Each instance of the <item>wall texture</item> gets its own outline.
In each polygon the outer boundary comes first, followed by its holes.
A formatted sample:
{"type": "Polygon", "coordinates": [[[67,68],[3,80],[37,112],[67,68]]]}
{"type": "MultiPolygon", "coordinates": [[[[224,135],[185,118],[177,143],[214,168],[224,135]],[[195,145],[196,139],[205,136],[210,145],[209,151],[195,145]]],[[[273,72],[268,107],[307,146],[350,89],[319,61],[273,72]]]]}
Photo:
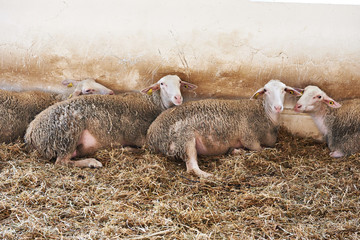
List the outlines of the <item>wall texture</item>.
{"type": "Polygon", "coordinates": [[[316,84],[323,88],[336,99],[343,98],[360,97],[360,79],[360,6],[304,4],[263,3],[244,0],[177,0],[173,1],[161,0],[107,0],[103,1],[85,0],[16,0],[12,1],[0,0],[0,87],[7,89],[19,89],[40,88],[59,92],[59,82],[65,78],[78,78],[93,77],[119,92],[141,88],[168,73],[177,73],[183,78],[200,86],[196,97],[247,97],[271,78],[276,78],[296,87],[304,87],[308,84],[316,84]]]}

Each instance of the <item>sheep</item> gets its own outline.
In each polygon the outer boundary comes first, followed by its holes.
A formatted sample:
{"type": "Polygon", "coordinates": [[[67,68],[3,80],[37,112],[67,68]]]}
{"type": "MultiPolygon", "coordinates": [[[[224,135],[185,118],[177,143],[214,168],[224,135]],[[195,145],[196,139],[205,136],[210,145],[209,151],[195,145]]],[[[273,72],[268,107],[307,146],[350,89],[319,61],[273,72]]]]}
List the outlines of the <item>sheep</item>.
{"type": "MultiPolygon", "coordinates": [[[[98,83],[93,78],[89,78],[81,81],[75,81],[67,79],[62,82],[63,85],[71,86],[75,86],[75,90],[70,94],[68,98],[69,98],[81,95],[99,94],[100,95],[113,95],[114,93],[113,91],[98,83]]],[[[63,94],[62,98],[66,97],[67,96],[63,94]]]]}
{"type": "Polygon", "coordinates": [[[239,148],[244,148],[257,151],[261,150],[263,146],[274,147],[277,137],[279,118],[280,113],[283,109],[284,96],[286,92],[295,95],[301,95],[294,89],[277,80],[271,80],[264,87],[259,89],[250,99],[229,100],[213,99],[208,99],[185,103],[177,108],[168,110],[164,112],[150,125],[147,135],[147,142],[146,146],[153,152],[160,152],[168,156],[183,159],[186,163],[187,172],[206,178],[212,175],[201,170],[198,165],[197,155],[220,155],[228,152],[234,154],[240,152],[239,148]],[[264,101],[255,100],[258,96],[264,96],[264,101]]]}
{"type": "Polygon", "coordinates": [[[0,90],[0,142],[8,143],[24,136],[27,127],[37,114],[51,105],[66,98],[80,95],[95,94],[113,94],[113,91],[94,81],[94,79],[86,79],[80,82],[69,80],[64,80],[62,84],[70,86],[75,86],[75,90],[70,96],[67,94],[60,94],[37,91],[13,92],[4,90],[0,90]]]}
{"type": "Polygon", "coordinates": [[[326,142],[330,150],[330,156],[334,158],[338,158],[360,152],[360,100],[356,99],[343,101],[340,103],[331,98],[317,86],[307,86],[304,90],[302,97],[298,100],[294,108],[295,112],[302,112],[309,113],[319,130],[323,135],[326,142]]]}
{"type": "Polygon", "coordinates": [[[78,160],[72,160],[72,158],[86,156],[94,153],[100,148],[120,146],[141,147],[145,144],[147,130],[153,120],[163,111],[173,106],[182,104],[183,100],[179,87],[190,89],[195,89],[197,86],[181,80],[177,75],[169,75],[162,78],[156,83],[144,89],[140,92],[132,92],[119,95],[107,96],[85,96],[81,98],[70,99],[52,106],[40,113],[30,124],[25,135],[25,141],[29,146],[34,148],[44,157],[49,159],[56,158],[55,164],[82,167],[91,167],[95,168],[102,167],[102,163],[94,158],[89,158],[78,160]]]}

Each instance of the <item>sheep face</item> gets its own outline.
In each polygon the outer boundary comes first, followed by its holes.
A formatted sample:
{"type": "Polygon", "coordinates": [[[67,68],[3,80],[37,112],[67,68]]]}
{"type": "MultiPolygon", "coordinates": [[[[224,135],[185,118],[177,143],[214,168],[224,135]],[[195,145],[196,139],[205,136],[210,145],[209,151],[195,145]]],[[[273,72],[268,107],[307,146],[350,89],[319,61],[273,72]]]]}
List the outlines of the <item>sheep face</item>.
{"type": "Polygon", "coordinates": [[[80,81],[76,81],[68,79],[65,80],[61,83],[69,87],[75,86],[75,90],[74,91],[70,96],[71,97],[82,95],[98,94],[101,95],[113,95],[114,93],[113,91],[98,83],[97,83],[94,79],[91,78],[80,81]]]}
{"type": "Polygon", "coordinates": [[[113,95],[114,93],[113,91],[98,83],[93,79],[87,79],[80,82],[76,89],[81,92],[80,93],[79,95],[82,95],[97,94],[104,95],[113,95]]]}
{"type": "Polygon", "coordinates": [[[180,89],[181,84],[181,80],[179,77],[175,76],[167,76],[157,81],[160,85],[160,91],[163,102],[168,104],[164,104],[168,106],[173,104],[174,105],[181,105],[183,101],[183,100],[180,89]]]}
{"type": "Polygon", "coordinates": [[[263,96],[264,100],[265,106],[266,111],[269,111],[270,114],[277,114],[283,111],[283,105],[284,101],[285,93],[288,93],[292,95],[299,96],[302,94],[293,88],[288,86],[278,80],[270,80],[264,87],[259,89],[252,97],[252,98],[256,98],[259,96],[263,96]]]}
{"type": "Polygon", "coordinates": [[[150,95],[155,91],[160,90],[160,94],[163,105],[167,108],[169,108],[173,106],[174,105],[181,105],[183,101],[183,98],[181,93],[180,88],[184,88],[193,90],[193,89],[197,88],[197,86],[193,84],[181,80],[178,76],[174,75],[168,75],[162,78],[156,83],[147,88],[144,89],[140,92],[146,93],[150,95]]]}
{"type": "Polygon", "coordinates": [[[304,90],[304,92],[300,99],[297,102],[294,108],[295,112],[300,112],[313,113],[319,111],[321,107],[324,103],[330,107],[334,108],[338,108],[342,106],[340,104],[334,100],[332,98],[328,97],[326,93],[316,86],[307,86],[304,90]]]}

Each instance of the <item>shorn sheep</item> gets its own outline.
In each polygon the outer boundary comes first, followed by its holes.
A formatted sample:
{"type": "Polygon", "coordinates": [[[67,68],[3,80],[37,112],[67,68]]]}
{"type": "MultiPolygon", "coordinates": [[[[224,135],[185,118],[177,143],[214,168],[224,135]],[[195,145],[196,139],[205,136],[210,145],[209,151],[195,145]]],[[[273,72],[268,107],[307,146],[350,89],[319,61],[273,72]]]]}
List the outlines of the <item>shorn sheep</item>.
{"type": "Polygon", "coordinates": [[[316,86],[307,86],[304,90],[302,97],[297,102],[294,108],[295,112],[302,112],[309,113],[313,119],[319,130],[323,135],[326,142],[331,152],[330,157],[338,158],[360,152],[360,100],[357,99],[342,101],[341,104],[329,97],[326,93],[316,86]]]}
{"type": "Polygon", "coordinates": [[[251,150],[261,150],[263,146],[274,147],[277,137],[279,118],[280,113],[283,109],[284,96],[286,92],[295,95],[302,95],[291,87],[287,86],[278,80],[271,80],[264,87],[259,89],[251,98],[256,98],[260,96],[264,97],[263,101],[250,99],[230,100],[208,99],[186,103],[176,108],[165,111],[153,122],[149,128],[147,138],[147,145],[152,152],[160,152],[166,155],[182,159],[186,162],[187,171],[195,174],[200,177],[208,177],[212,175],[199,169],[197,155],[218,155],[228,153],[234,153],[238,152],[239,148],[245,148],[251,150]]]}
{"type": "Polygon", "coordinates": [[[62,84],[66,85],[73,86],[74,90],[71,94],[67,91],[63,94],[59,94],[36,91],[12,92],[13,91],[0,90],[0,142],[4,142],[8,143],[24,136],[26,129],[31,121],[33,120],[38,113],[55,103],[68,98],[81,95],[96,94],[113,94],[113,91],[98,83],[96,83],[94,79],[87,79],[80,81],[68,80],[64,80],[62,84]]]}
{"type": "Polygon", "coordinates": [[[156,83],[146,88],[141,92],[134,92],[110,96],[85,96],[81,98],[70,99],[60,103],[55,104],[39,114],[29,126],[25,136],[25,141],[28,145],[33,147],[44,157],[49,159],[56,158],[55,164],[70,165],[81,167],[102,167],[102,164],[94,158],[89,158],[78,160],[71,160],[72,158],[85,156],[93,153],[100,148],[115,146],[123,146],[140,147],[145,144],[146,134],[148,128],[154,119],[163,111],[172,106],[182,104],[183,99],[181,94],[180,87],[191,89],[195,89],[196,85],[183,81],[176,75],[169,75],[162,78],[156,83]]]}

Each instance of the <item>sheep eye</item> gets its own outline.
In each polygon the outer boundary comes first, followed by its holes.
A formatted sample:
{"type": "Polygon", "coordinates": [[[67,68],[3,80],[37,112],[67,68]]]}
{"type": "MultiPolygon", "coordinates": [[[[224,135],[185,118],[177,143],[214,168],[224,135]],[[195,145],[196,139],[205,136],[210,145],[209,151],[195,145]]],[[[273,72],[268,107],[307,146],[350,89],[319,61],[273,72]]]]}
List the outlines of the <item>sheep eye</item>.
{"type": "Polygon", "coordinates": [[[268,91],[266,89],[262,90],[264,91],[264,93],[268,91]]]}
{"type": "Polygon", "coordinates": [[[319,94],[318,98],[321,99],[322,98],[319,94]]]}
{"type": "Polygon", "coordinates": [[[163,83],[160,83],[160,85],[163,85],[163,83]]]}

